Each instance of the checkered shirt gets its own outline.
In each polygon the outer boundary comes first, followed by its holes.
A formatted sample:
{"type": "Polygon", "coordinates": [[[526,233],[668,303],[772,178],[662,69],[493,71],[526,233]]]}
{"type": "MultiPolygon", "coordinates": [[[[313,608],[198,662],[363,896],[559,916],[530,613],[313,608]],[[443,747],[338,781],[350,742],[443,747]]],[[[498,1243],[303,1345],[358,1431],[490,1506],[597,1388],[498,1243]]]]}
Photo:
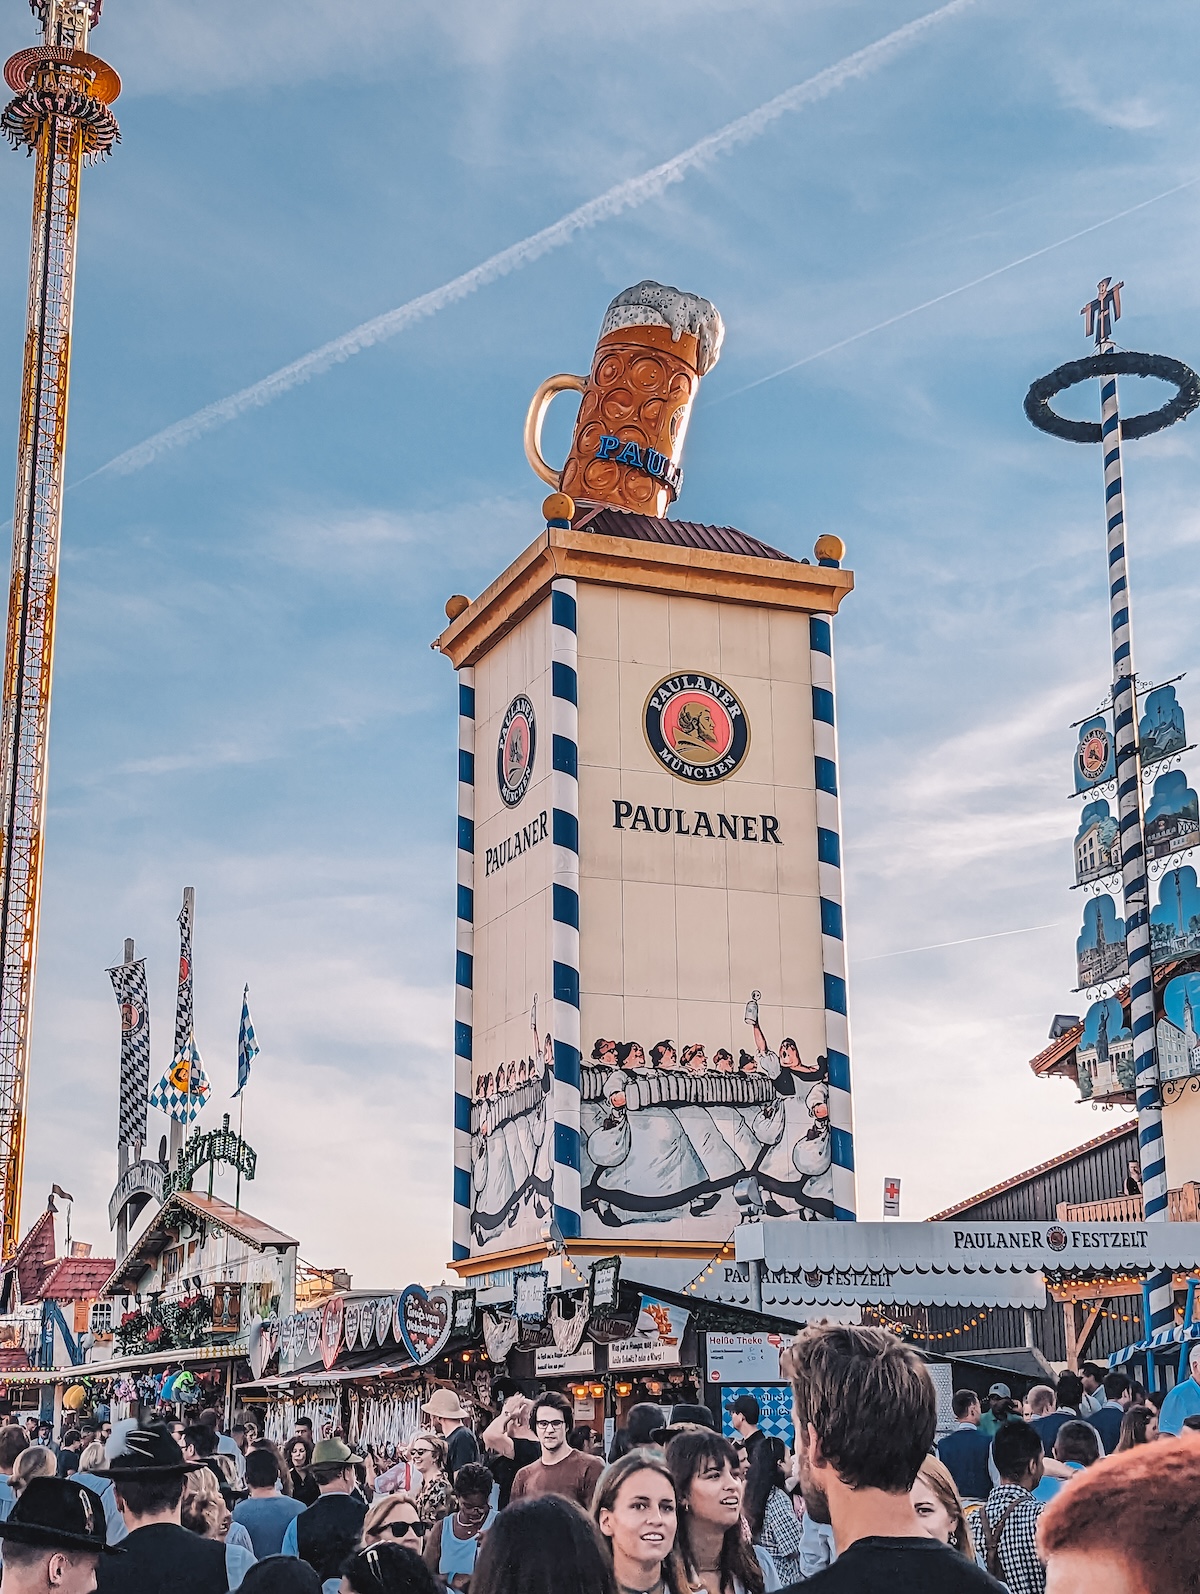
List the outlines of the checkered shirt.
{"type": "Polygon", "coordinates": [[[986,1512],[989,1523],[994,1528],[1010,1505],[1016,1504],[1004,1525],[999,1545],[1000,1577],[1012,1594],[1044,1594],[1046,1583],[1045,1570],[1035,1551],[1036,1528],[1044,1505],[1020,1486],[1003,1483],[990,1492],[987,1501],[970,1517],[970,1529],[977,1562],[987,1570],[987,1546],[981,1523],[982,1516],[986,1512]]]}
{"type": "Polygon", "coordinates": [[[756,1541],[771,1557],[779,1574],[781,1584],[785,1587],[802,1579],[804,1575],[800,1554],[803,1535],[802,1521],[796,1516],[790,1496],[781,1488],[772,1488],[767,1499],[762,1529],[756,1541]]]}

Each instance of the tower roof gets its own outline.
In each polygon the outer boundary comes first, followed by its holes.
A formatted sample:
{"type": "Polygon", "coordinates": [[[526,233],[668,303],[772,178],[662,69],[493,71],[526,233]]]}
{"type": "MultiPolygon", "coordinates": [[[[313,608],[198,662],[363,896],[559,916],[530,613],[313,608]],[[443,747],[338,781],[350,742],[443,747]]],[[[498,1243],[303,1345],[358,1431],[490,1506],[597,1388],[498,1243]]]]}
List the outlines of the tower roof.
{"type": "Polygon", "coordinates": [[[573,529],[602,535],[728,554],[796,563],[791,556],[735,528],[651,516],[611,507],[583,507],[573,520],[573,529]]]}

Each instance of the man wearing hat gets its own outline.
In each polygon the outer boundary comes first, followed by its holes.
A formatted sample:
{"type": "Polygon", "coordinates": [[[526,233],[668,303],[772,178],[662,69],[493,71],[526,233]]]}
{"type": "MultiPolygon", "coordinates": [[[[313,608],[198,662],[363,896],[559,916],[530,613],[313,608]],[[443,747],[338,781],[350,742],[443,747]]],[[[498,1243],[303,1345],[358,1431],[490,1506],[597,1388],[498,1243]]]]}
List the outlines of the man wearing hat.
{"type": "Polygon", "coordinates": [[[1020,1420],[1020,1412],[1014,1409],[1010,1387],[1001,1381],[990,1386],[988,1393],[989,1409],[983,1413],[978,1426],[979,1432],[992,1438],[999,1429],[1011,1420],[1020,1420]]]}
{"type": "Polygon", "coordinates": [[[289,1523],[284,1535],[281,1553],[307,1562],[334,1591],[339,1587],[341,1565],[357,1547],[368,1507],[352,1495],[357,1482],[354,1453],[339,1438],[320,1440],[313,1450],[307,1473],[321,1490],[318,1499],[289,1523]]]}
{"type": "MultiPolygon", "coordinates": [[[[185,1475],[204,1463],[188,1462],[166,1426],[126,1427],[123,1423],[114,1431],[106,1447],[106,1466],[96,1469],[95,1476],[113,1479],[116,1500],[130,1533],[120,1544],[121,1558],[102,1560],[97,1570],[96,1587],[104,1594],[225,1594],[228,1589],[225,1545],[184,1529],[181,1524],[181,1500],[185,1475]]],[[[97,1499],[101,1532],[103,1528],[103,1504],[97,1499]]]]}
{"type": "Polygon", "coordinates": [[[431,1418],[447,1444],[447,1472],[452,1481],[460,1466],[480,1461],[480,1452],[475,1436],[465,1425],[466,1414],[456,1393],[446,1387],[439,1387],[421,1409],[431,1418]]]}
{"type": "Polygon", "coordinates": [[[3,1540],[3,1570],[0,1585],[5,1594],[46,1594],[46,1590],[60,1590],[64,1594],[91,1594],[97,1587],[97,1563],[102,1555],[120,1554],[105,1543],[105,1522],[103,1504],[95,1493],[67,1479],[36,1477],[29,1481],[6,1521],[0,1523],[0,1536],[3,1540]]]}

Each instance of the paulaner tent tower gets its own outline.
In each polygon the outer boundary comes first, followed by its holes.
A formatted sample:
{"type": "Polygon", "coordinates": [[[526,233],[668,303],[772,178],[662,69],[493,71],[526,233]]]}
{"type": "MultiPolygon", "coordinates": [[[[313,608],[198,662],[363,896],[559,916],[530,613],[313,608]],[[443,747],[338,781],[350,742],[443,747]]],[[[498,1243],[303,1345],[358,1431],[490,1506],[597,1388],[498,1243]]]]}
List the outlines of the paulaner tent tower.
{"type": "Polygon", "coordinates": [[[121,88],[116,72],[87,50],[89,31],[99,20],[102,0],[30,0],[43,28],[43,44],[20,51],[5,64],[4,77],[16,96],[0,115],[0,127],[11,143],[35,158],[30,278],[13,525],[14,533],[0,737],[0,1249],[7,1258],[18,1243],[25,1138],[28,1059],[39,919],[48,734],[65,447],[79,186],[82,166],[107,156],[120,133],[109,107],[121,88]]]}

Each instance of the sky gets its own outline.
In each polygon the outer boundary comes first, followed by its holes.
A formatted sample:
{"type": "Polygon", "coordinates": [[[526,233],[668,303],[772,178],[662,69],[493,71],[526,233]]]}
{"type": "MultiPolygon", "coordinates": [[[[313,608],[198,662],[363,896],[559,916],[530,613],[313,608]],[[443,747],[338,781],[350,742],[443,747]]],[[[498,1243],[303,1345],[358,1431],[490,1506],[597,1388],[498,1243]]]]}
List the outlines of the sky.
{"type": "MultiPolygon", "coordinates": [[[[298,1237],[308,1262],[347,1267],[364,1288],[441,1279],[449,1249],[456,711],[452,668],[429,648],[451,592],[478,593],[540,530],[543,487],[524,462],[520,433],[529,396],[548,373],[585,368],[607,302],[648,276],[712,298],[728,332],[690,424],[680,516],[739,527],[801,558],[824,531],[842,536],[857,581],[836,628],[860,1215],[879,1216],[884,1175],[902,1177],[904,1216],[917,1219],[1102,1132],[1118,1121],[1028,1071],[1055,1012],[1080,1012],[1072,956],[1083,903],[1072,891],[1071,727],[1104,699],[1109,668],[1099,452],[1035,433],[1021,411],[1029,382],[1088,349],[1079,310],[1104,275],[1125,280],[1119,344],[1200,363],[1198,38],[1185,0],[1130,12],[1109,0],[976,0],[843,70],[828,71],[934,8],[906,0],[612,0],[603,9],[528,0],[109,0],[90,46],[120,71],[122,145],[83,183],[39,974],[30,1089],[25,1224],[55,1181],[74,1194],[73,1234],[109,1248],[105,1207],[115,1176],[118,1015],[106,974],[130,934],[149,961],[155,1070],[168,1060],[181,889],[196,887],[196,1035],[214,1086],[211,1125],[232,1093],[242,988],[247,981],[262,1053],[245,1104],[245,1132],[261,1159],[249,1208],[298,1237]],[[473,290],[231,420],[105,468],[162,431],[366,323],[437,289],[823,72],[816,86],[546,250],[489,270],[473,290]]],[[[1138,671],[1159,681],[1195,663],[1200,419],[1127,449],[1125,484],[1138,671]]],[[[0,158],[0,433],[15,456],[32,165],[0,158]]],[[[38,40],[24,0],[4,0],[0,45],[6,55],[38,40]]],[[[1166,388],[1128,381],[1126,410],[1157,407],[1166,388]]],[[[569,404],[546,427],[548,457],[565,452],[569,404]]],[[[1081,389],[1063,407],[1083,417],[1097,401],[1081,389]]]]}

